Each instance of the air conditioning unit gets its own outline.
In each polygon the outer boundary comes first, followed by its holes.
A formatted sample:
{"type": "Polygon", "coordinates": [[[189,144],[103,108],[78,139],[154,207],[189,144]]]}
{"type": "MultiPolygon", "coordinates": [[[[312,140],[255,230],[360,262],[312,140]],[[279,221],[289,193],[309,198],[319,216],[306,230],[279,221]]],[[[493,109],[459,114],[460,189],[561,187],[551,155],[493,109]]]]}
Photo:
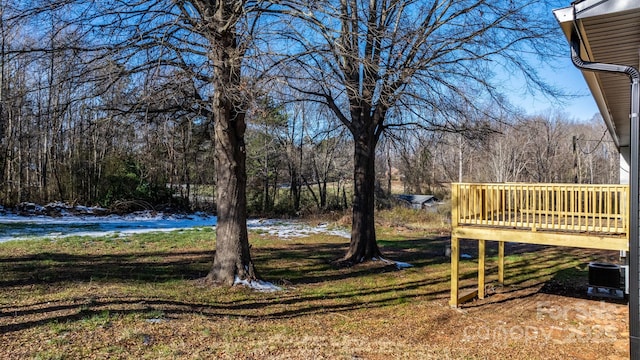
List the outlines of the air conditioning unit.
{"type": "Polygon", "coordinates": [[[621,288],[621,266],[616,264],[594,262],[590,262],[588,268],[588,275],[589,281],[588,296],[594,296],[619,299],[624,298],[624,294],[621,288]]]}

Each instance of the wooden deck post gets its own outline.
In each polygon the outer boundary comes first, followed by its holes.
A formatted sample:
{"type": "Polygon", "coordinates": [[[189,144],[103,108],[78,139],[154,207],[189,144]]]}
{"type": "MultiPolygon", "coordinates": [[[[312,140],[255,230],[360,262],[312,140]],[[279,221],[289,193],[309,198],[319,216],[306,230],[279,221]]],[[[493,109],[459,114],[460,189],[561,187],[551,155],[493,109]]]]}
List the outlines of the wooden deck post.
{"type": "Polygon", "coordinates": [[[459,260],[460,256],[459,249],[459,239],[456,237],[452,237],[451,240],[451,293],[450,306],[454,307],[458,307],[459,291],[459,260]]]}
{"type": "MultiPolygon", "coordinates": [[[[459,238],[452,236],[451,240],[451,295],[450,306],[454,307],[458,307],[459,283],[459,260],[460,256],[459,251],[459,238]]],[[[452,229],[454,229],[458,226],[459,216],[459,184],[451,184],[451,221],[452,229]]]]}
{"type": "Polygon", "coordinates": [[[485,295],[485,240],[478,240],[478,299],[484,299],[485,295]]]}
{"type": "Polygon", "coordinates": [[[503,285],[504,283],[504,245],[505,247],[504,241],[499,241],[498,244],[498,280],[499,284],[503,285]]]}

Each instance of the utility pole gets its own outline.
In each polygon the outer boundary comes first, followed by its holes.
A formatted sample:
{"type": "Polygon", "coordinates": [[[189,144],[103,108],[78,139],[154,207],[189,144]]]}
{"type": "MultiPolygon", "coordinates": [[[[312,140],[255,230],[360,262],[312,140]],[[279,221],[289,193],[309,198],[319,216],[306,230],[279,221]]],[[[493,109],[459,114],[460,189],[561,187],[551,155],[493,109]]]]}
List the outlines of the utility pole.
{"type": "Polygon", "coordinates": [[[579,178],[578,173],[578,166],[577,145],[577,136],[573,134],[572,141],[572,146],[574,165],[573,163],[574,179],[574,183],[578,183],[579,178]]]}
{"type": "Polygon", "coordinates": [[[463,153],[462,149],[463,145],[463,135],[461,134],[459,135],[458,144],[458,172],[458,182],[460,183],[462,182],[463,164],[463,153]]]}

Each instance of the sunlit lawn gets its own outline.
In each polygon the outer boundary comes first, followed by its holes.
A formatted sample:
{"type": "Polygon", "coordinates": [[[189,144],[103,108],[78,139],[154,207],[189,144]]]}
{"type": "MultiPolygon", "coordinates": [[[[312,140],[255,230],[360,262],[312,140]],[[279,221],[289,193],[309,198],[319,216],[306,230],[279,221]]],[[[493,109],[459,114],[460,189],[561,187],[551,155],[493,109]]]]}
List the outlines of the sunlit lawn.
{"type": "MultiPolygon", "coordinates": [[[[527,341],[524,345],[493,340],[485,347],[480,340],[464,334],[469,324],[481,320],[492,323],[502,308],[524,306],[520,302],[543,293],[545,281],[560,281],[568,284],[584,278],[586,262],[602,253],[539,247],[534,253],[517,246],[508,248],[511,254],[507,260],[508,289],[496,295],[503,303],[487,301],[473,303],[462,309],[452,309],[448,306],[449,286],[449,259],[443,255],[449,238],[446,233],[386,226],[379,229],[379,243],[388,258],[413,264],[412,268],[398,271],[394,266],[379,262],[346,268],[336,266],[333,261],[345,253],[348,239],[324,235],[285,240],[256,233],[250,235],[253,257],[261,277],[282,287],[283,291],[263,293],[244,288],[202,287],[197,280],[207,274],[214,255],[215,241],[212,229],[106,238],[72,238],[57,240],[33,240],[0,244],[0,358],[69,359],[89,358],[208,359],[365,359],[490,358],[500,351],[515,358],[563,358],[573,353],[575,346],[556,342],[527,341]]],[[[614,342],[624,340],[624,333],[609,342],[601,342],[578,354],[598,353],[603,347],[610,354],[625,354],[614,342]]],[[[535,321],[535,301],[532,312],[512,313],[504,317],[505,324],[535,321]]],[[[473,283],[472,273],[478,263],[473,259],[462,262],[463,286],[470,287],[473,283]]],[[[463,249],[473,255],[473,243],[467,243],[463,249]]],[[[489,275],[494,276],[495,264],[489,260],[489,275]]],[[[542,294],[577,301],[576,297],[542,294]]],[[[625,305],[609,304],[619,310],[625,305]]]]}

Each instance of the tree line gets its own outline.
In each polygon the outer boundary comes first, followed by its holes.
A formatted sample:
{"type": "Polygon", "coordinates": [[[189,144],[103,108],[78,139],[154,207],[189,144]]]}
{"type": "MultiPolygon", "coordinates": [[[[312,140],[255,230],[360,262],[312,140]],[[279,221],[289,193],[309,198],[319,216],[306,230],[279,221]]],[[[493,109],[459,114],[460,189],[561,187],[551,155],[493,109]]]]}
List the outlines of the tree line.
{"type": "MultiPolygon", "coordinates": [[[[212,157],[211,124],[157,115],[150,117],[128,116],[99,108],[95,99],[68,101],[75,95],[70,89],[84,89],[86,97],[92,87],[82,79],[63,79],[43,87],[32,78],[50,71],[55,55],[46,62],[36,53],[24,53],[5,59],[2,80],[3,95],[2,148],[2,205],[12,206],[22,202],[46,203],[60,200],[77,203],[110,206],[119,201],[143,200],[156,207],[167,205],[176,208],[211,209],[214,202],[211,198],[215,177],[211,167],[212,157]],[[47,106],[65,101],[69,102],[64,112],[47,106]]],[[[446,184],[457,181],[516,182],[614,183],[618,181],[618,154],[599,116],[587,121],[575,121],[569,114],[550,113],[535,115],[510,115],[517,120],[487,120],[487,130],[473,133],[442,132],[426,130],[399,132],[384,138],[382,146],[377,148],[376,195],[391,195],[391,181],[401,184],[404,192],[417,194],[432,193],[446,197],[446,184]]],[[[351,179],[353,160],[348,151],[353,142],[330,114],[311,103],[279,105],[271,98],[258,105],[247,132],[247,150],[248,202],[250,213],[255,215],[288,214],[347,209],[351,204],[351,179]]]]}
{"type": "Polygon", "coordinates": [[[216,254],[209,281],[231,284],[235,278],[256,278],[247,240],[246,221],[249,211],[267,213],[284,209],[295,213],[308,208],[352,208],[352,237],[344,262],[355,263],[379,257],[374,218],[377,194],[388,193],[395,170],[410,190],[418,192],[455,179],[451,169],[458,168],[458,180],[526,181],[539,179],[566,180],[597,181],[601,168],[595,164],[608,141],[590,148],[597,125],[581,125],[562,118],[521,116],[504,98],[500,84],[505,74],[550,97],[562,95],[538,74],[531,62],[545,62],[559,51],[562,39],[549,12],[555,2],[543,0],[528,2],[477,0],[329,0],[325,1],[173,0],[130,1],[126,0],[0,0],[0,169],[2,173],[1,202],[66,200],[107,205],[130,199],[184,207],[201,189],[212,189],[218,216],[216,254]],[[574,160],[566,171],[561,148],[563,130],[576,133],[574,160]],[[330,184],[337,190],[330,196],[330,184]]]}

